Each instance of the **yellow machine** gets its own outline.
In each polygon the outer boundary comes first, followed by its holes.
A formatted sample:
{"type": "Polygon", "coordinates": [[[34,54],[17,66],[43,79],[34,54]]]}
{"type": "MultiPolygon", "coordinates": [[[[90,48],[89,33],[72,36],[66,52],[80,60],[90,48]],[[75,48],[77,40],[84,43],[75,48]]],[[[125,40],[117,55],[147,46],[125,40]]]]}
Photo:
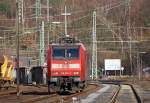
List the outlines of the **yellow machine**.
{"type": "Polygon", "coordinates": [[[13,64],[12,60],[11,60],[5,55],[3,55],[4,59],[2,64],[1,62],[1,70],[0,68],[1,75],[0,80],[1,84],[0,85],[1,87],[4,86],[4,85],[9,83],[10,84],[13,80],[14,82],[13,72],[14,72],[13,68],[13,64]]]}

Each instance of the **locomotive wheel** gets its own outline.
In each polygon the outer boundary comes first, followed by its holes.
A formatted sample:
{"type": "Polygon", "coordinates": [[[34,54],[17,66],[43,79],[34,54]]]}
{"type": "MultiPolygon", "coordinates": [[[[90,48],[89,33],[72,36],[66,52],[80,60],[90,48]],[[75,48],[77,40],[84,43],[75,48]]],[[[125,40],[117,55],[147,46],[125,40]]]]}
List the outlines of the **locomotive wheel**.
{"type": "Polygon", "coordinates": [[[71,83],[68,83],[67,85],[67,89],[71,91],[72,90],[72,86],[71,83]]]}
{"type": "Polygon", "coordinates": [[[51,92],[50,88],[50,84],[48,84],[48,94],[52,93],[51,92]]]}
{"type": "Polygon", "coordinates": [[[51,94],[52,90],[51,88],[51,84],[49,80],[48,83],[48,94],[51,94]]]}
{"type": "Polygon", "coordinates": [[[53,92],[57,92],[58,91],[58,87],[56,86],[54,85],[56,84],[49,84],[48,87],[48,92],[49,94],[53,92]]]}
{"type": "Polygon", "coordinates": [[[54,92],[58,92],[59,88],[59,87],[54,84],[53,83],[52,87],[51,87],[54,92]]]}

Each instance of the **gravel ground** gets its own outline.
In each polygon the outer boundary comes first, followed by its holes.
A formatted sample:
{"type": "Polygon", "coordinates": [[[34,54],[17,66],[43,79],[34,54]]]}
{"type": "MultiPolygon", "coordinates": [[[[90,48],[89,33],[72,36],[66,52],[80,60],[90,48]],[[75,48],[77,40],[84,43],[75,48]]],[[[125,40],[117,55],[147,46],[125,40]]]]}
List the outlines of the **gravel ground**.
{"type": "MultiPolygon", "coordinates": [[[[47,87],[42,86],[38,87],[32,86],[26,86],[20,85],[19,88],[21,93],[20,94],[19,99],[16,94],[17,93],[10,94],[0,95],[0,103],[19,103],[27,99],[35,97],[39,97],[41,95],[48,95],[47,91],[47,87]]],[[[16,91],[16,88],[13,88],[14,91],[16,91]]],[[[8,92],[10,91],[6,91],[4,92],[8,92]]]]}
{"type": "MultiPolygon", "coordinates": [[[[54,99],[58,99],[56,100],[59,101],[61,100],[58,100],[59,99],[62,97],[66,97],[64,98],[68,97],[66,100],[66,101],[68,100],[72,100],[72,97],[70,95],[74,95],[75,94],[64,95],[60,95],[56,93],[49,95],[47,91],[47,87],[45,86],[25,86],[21,85],[20,88],[20,94],[19,98],[17,97],[15,93],[14,94],[0,95],[0,103],[29,103],[28,100],[32,100],[34,99],[41,98],[40,100],[43,100],[39,102],[35,102],[38,103],[54,103],[56,102],[52,102],[52,98],[54,99]],[[44,99],[46,100],[42,99],[43,97],[45,98],[46,96],[46,99],[44,99]],[[69,97],[70,96],[70,99],[69,97]]],[[[84,93],[82,94],[82,91],[81,93],[82,95],[78,95],[77,97],[79,98],[80,97],[85,96],[89,94],[93,91],[94,92],[95,85],[94,87],[94,85],[90,85],[83,91],[86,93],[84,93]],[[88,91],[89,88],[91,90],[88,92],[85,92],[86,91],[88,91]]],[[[100,88],[99,85],[98,88],[100,88]]],[[[14,89],[15,91],[15,88],[14,89]]]]}
{"type": "Polygon", "coordinates": [[[118,95],[116,99],[116,102],[114,103],[137,103],[137,101],[131,88],[129,85],[121,85],[121,90],[120,90],[118,95]]]}
{"type": "Polygon", "coordinates": [[[77,103],[109,103],[113,95],[117,89],[119,87],[116,85],[109,84],[107,85],[103,85],[103,88],[100,89],[95,92],[90,94],[86,97],[81,99],[80,102],[77,103]]]}
{"type": "Polygon", "coordinates": [[[150,80],[142,80],[140,81],[135,81],[137,82],[133,85],[135,86],[137,91],[141,98],[143,102],[144,103],[150,103],[150,80]]]}

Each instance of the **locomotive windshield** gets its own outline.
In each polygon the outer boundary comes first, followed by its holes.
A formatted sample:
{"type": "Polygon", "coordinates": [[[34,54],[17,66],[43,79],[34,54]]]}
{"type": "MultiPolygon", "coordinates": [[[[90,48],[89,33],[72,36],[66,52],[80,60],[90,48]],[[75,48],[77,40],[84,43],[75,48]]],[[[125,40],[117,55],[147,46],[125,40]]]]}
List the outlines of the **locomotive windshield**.
{"type": "Polygon", "coordinates": [[[78,59],[79,57],[79,49],[75,48],[77,49],[73,48],[75,49],[66,49],[66,58],[69,59],[78,59]]]}
{"type": "Polygon", "coordinates": [[[53,59],[79,59],[79,49],[77,48],[53,48],[53,59]]]}
{"type": "Polygon", "coordinates": [[[53,59],[65,59],[65,49],[55,48],[53,50],[53,59]]]}

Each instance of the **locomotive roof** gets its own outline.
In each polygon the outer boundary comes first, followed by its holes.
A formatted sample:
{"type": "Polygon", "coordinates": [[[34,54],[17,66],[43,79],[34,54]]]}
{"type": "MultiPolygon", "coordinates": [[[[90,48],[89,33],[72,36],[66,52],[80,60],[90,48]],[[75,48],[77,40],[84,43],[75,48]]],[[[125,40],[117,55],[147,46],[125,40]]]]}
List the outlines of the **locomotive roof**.
{"type": "Polygon", "coordinates": [[[63,44],[67,44],[70,43],[68,44],[73,43],[79,43],[81,42],[77,39],[72,37],[68,37],[64,36],[66,37],[61,37],[52,42],[53,43],[63,44]]]}
{"type": "Polygon", "coordinates": [[[81,46],[86,50],[84,46],[81,42],[82,41],[77,40],[76,38],[70,37],[61,37],[59,38],[54,42],[51,43],[52,46],[63,46],[61,47],[66,46],[64,47],[68,46],[67,47],[77,46],[81,46]]]}
{"type": "Polygon", "coordinates": [[[51,46],[58,47],[77,47],[81,46],[84,50],[86,50],[85,46],[81,43],[77,43],[69,44],[62,44],[56,43],[52,43],[51,46]]]}
{"type": "Polygon", "coordinates": [[[76,46],[74,45],[79,46],[83,43],[53,43],[50,45],[57,46],[76,46]]]}

